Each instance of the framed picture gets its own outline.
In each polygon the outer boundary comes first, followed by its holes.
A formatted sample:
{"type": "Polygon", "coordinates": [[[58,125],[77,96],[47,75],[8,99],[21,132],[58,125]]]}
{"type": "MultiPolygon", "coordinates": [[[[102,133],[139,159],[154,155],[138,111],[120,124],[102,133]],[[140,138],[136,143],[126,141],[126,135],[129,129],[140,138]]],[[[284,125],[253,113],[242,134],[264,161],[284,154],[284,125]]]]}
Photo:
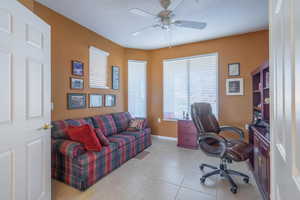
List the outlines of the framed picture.
{"type": "Polygon", "coordinates": [[[70,78],[71,89],[80,90],[84,89],[84,81],[83,79],[75,78],[70,78]]]}
{"type": "Polygon", "coordinates": [[[233,79],[227,79],[226,82],[226,94],[229,95],[244,95],[244,86],[243,79],[241,78],[235,78],[233,79]]]}
{"type": "Polygon", "coordinates": [[[112,69],[112,89],[114,90],[118,90],[120,87],[120,68],[116,66],[113,66],[112,69]]]}
{"type": "Polygon", "coordinates": [[[96,108],[103,107],[103,95],[97,94],[90,94],[89,97],[89,107],[92,108],[96,108]]]}
{"type": "Polygon", "coordinates": [[[240,63],[231,63],[233,64],[229,64],[228,67],[228,75],[231,76],[240,76],[240,63]]]}
{"type": "Polygon", "coordinates": [[[112,107],[116,105],[116,95],[105,95],[105,107],[112,107]]]}
{"type": "Polygon", "coordinates": [[[68,109],[81,109],[86,108],[86,94],[69,93],[67,94],[68,104],[68,109]]]}
{"type": "Polygon", "coordinates": [[[84,64],[82,62],[78,61],[72,61],[72,75],[79,76],[84,76],[84,64]]]}

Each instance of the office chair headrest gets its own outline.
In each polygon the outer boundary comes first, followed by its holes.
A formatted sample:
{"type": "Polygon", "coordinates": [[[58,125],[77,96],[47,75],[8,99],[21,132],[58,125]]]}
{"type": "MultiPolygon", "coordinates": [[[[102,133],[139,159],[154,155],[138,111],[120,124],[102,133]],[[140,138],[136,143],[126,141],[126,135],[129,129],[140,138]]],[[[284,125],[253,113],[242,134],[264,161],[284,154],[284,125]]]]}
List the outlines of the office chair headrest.
{"type": "Polygon", "coordinates": [[[196,111],[197,115],[211,115],[212,113],[212,108],[210,104],[208,103],[195,103],[192,105],[194,110],[196,111]]]}

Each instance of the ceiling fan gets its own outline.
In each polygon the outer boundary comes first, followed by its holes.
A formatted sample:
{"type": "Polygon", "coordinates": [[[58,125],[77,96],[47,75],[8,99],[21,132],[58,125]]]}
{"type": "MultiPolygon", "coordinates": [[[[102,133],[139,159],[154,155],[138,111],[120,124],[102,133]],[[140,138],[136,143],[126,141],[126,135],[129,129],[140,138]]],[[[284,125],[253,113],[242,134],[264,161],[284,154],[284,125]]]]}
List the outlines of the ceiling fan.
{"type": "MultiPolygon", "coordinates": [[[[149,30],[150,29],[159,28],[166,31],[170,32],[171,28],[172,27],[176,26],[177,27],[181,27],[195,29],[200,30],[204,29],[207,25],[206,23],[202,22],[193,21],[185,20],[174,20],[175,15],[174,11],[185,1],[183,0],[173,9],[170,9],[171,4],[171,0],[159,0],[163,10],[156,15],[152,14],[148,12],[138,8],[134,8],[129,10],[130,13],[144,17],[151,17],[155,19],[157,21],[153,25],[145,27],[137,31],[132,33],[133,36],[136,36],[140,34],[149,30]]],[[[197,2],[200,0],[194,0],[197,2]]]]}

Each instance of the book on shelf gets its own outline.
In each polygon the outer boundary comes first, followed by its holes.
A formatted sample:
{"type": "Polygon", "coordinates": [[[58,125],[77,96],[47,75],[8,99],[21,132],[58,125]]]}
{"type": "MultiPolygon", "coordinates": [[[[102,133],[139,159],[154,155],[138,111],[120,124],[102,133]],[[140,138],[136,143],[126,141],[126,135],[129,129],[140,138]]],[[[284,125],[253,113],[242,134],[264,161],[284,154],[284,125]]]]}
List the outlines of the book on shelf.
{"type": "Polygon", "coordinates": [[[268,88],[269,88],[269,72],[266,72],[266,73],[265,77],[266,75],[265,80],[265,87],[268,88]]]}

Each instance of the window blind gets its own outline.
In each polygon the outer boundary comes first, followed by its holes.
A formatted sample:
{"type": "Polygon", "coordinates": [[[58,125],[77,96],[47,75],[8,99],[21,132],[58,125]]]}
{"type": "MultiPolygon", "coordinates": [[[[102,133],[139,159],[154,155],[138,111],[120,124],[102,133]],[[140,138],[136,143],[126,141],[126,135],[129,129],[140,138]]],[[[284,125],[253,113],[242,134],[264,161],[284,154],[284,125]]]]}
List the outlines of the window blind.
{"type": "Polygon", "coordinates": [[[217,83],[218,77],[217,73],[218,65],[218,58],[217,54],[210,54],[189,58],[185,58],[174,60],[168,60],[164,61],[164,119],[174,119],[174,120],[183,118],[183,112],[187,112],[190,113],[190,107],[193,103],[198,102],[207,102],[211,104],[213,111],[216,116],[218,115],[218,107],[217,103],[218,95],[218,87],[217,83]]]}
{"type": "Polygon", "coordinates": [[[89,84],[90,88],[101,88],[106,89],[108,88],[107,81],[107,71],[108,59],[109,53],[106,52],[101,50],[94,47],[90,47],[89,58],[89,84]]]}
{"type": "Polygon", "coordinates": [[[146,90],[147,84],[146,85],[147,79],[147,62],[141,61],[128,61],[128,111],[135,117],[147,117],[147,94],[146,90]]]}

